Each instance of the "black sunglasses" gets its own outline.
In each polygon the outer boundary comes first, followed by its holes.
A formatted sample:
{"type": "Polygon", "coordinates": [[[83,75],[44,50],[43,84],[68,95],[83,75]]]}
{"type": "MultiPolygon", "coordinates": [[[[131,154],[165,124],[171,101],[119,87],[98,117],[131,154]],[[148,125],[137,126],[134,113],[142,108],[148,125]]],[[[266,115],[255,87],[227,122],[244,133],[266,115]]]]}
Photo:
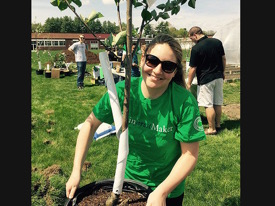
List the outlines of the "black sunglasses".
{"type": "Polygon", "coordinates": [[[163,61],[159,60],[159,58],[155,56],[150,54],[146,54],[146,57],[145,64],[150,67],[153,68],[157,67],[161,62],[162,66],[162,70],[167,73],[171,73],[174,72],[177,67],[177,64],[173,62],[169,61],[163,61]]]}

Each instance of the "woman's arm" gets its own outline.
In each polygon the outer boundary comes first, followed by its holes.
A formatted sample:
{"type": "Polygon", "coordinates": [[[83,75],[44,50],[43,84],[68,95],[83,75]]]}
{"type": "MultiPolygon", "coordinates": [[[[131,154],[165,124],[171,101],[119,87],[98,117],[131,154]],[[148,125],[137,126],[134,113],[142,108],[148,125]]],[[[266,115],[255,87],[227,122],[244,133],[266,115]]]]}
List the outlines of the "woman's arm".
{"type": "Polygon", "coordinates": [[[93,137],[97,129],[102,122],[96,118],[92,112],[85,121],[82,126],[78,135],[76,144],[74,160],[72,172],[70,177],[66,184],[66,195],[69,199],[73,198],[75,192],[79,185],[80,181],[82,167],[86,157],[87,153],[88,150],[93,140],[93,137]]]}
{"type": "Polygon", "coordinates": [[[195,166],[198,158],[199,148],[199,142],[187,143],[180,142],[182,154],[181,155],[174,166],[172,170],[165,180],[150,194],[147,201],[147,205],[165,205],[165,202],[168,195],[171,192],[191,173],[195,166]]]}

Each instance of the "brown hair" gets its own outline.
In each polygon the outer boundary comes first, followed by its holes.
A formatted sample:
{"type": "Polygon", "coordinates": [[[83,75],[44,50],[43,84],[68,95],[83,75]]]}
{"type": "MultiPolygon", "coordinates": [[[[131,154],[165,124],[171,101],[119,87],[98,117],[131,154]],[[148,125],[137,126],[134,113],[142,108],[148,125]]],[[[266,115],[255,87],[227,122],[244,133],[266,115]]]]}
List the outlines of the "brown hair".
{"type": "Polygon", "coordinates": [[[178,84],[186,88],[185,75],[184,71],[183,70],[182,60],[183,52],[182,54],[182,49],[179,43],[176,39],[171,36],[167,34],[159,34],[149,43],[145,50],[144,54],[148,54],[146,53],[149,52],[153,49],[155,45],[160,44],[168,44],[169,46],[172,50],[177,60],[177,71],[171,82],[173,81],[178,84]]]}
{"type": "Polygon", "coordinates": [[[203,34],[202,29],[201,28],[197,26],[193,26],[189,31],[188,34],[189,32],[189,36],[193,36],[195,34],[203,34]]]}

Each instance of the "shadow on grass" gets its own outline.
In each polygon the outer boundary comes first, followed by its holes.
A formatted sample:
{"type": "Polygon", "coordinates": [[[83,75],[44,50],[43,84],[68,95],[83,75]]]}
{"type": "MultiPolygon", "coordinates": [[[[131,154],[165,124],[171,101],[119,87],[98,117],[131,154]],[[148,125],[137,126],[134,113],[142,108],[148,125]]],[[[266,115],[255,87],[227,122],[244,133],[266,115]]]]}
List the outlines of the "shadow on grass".
{"type": "Polygon", "coordinates": [[[239,206],[240,204],[240,196],[236,196],[234,197],[226,198],[223,203],[222,206],[239,206]]]}
{"type": "Polygon", "coordinates": [[[91,84],[87,85],[86,83],[85,87],[88,87],[86,88],[91,87],[105,86],[106,85],[95,84],[91,84]]]}
{"type": "MultiPolygon", "coordinates": [[[[236,119],[232,120],[228,119],[229,120],[223,120],[221,123],[221,129],[224,130],[224,129],[231,130],[236,129],[240,127],[240,119],[236,119]]],[[[203,125],[207,125],[208,127],[208,122],[206,116],[205,116],[202,114],[201,113],[201,117],[202,123],[203,125]]]]}
{"type": "Polygon", "coordinates": [[[221,125],[221,128],[224,129],[231,130],[240,128],[240,121],[239,119],[237,120],[224,120],[221,125]]]}

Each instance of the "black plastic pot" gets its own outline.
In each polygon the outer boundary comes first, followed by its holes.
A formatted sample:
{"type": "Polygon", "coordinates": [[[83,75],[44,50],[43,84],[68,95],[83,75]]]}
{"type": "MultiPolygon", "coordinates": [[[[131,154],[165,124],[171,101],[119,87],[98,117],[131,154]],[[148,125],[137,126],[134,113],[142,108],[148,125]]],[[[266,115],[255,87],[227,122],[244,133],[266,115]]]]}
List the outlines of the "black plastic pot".
{"type": "Polygon", "coordinates": [[[71,71],[64,71],[64,75],[66,76],[70,76],[71,75],[71,71]]]}
{"type": "MultiPolygon", "coordinates": [[[[64,206],[77,206],[78,204],[84,197],[88,196],[94,191],[101,189],[103,189],[107,191],[112,191],[113,187],[114,180],[112,179],[107,179],[105,180],[93,182],[82,187],[76,190],[74,198],[70,199],[67,198],[64,206]]],[[[125,179],[123,184],[122,191],[127,192],[137,192],[141,194],[147,199],[152,190],[146,185],[137,181],[132,180],[128,179],[125,179]]]]}
{"type": "Polygon", "coordinates": [[[42,75],[44,71],[45,70],[36,70],[36,74],[38,75],[42,75]]]}
{"type": "Polygon", "coordinates": [[[51,71],[45,71],[45,77],[47,78],[51,78],[51,71]]]}

